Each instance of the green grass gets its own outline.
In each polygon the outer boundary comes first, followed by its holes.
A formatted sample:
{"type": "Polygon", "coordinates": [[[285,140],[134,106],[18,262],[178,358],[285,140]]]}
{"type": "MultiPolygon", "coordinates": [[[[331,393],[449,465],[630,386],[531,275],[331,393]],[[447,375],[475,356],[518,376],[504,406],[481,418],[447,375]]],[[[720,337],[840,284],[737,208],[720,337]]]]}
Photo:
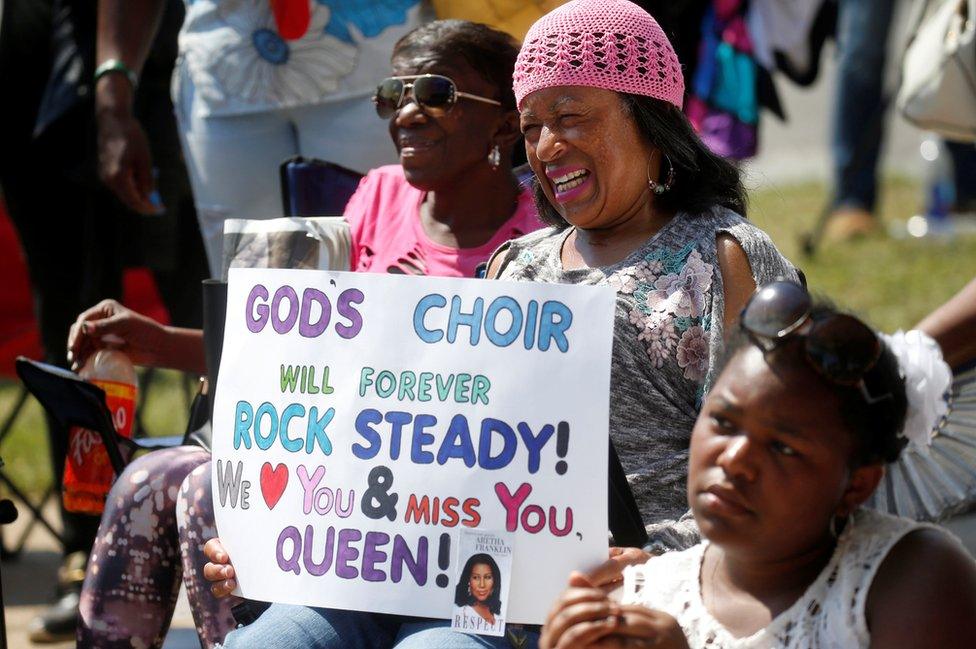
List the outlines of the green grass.
{"type": "MultiPolygon", "coordinates": [[[[951,239],[895,239],[883,234],[843,244],[822,244],[813,258],[805,258],[801,252],[800,236],[810,231],[825,200],[824,187],[818,184],[807,184],[752,193],[749,217],[770,235],[783,253],[805,272],[812,291],[827,296],[840,306],[853,310],[879,329],[887,331],[910,327],[957,291],[976,275],[976,237],[961,235],[951,239]]],[[[920,210],[921,191],[916,183],[896,178],[885,182],[880,208],[885,224],[901,223],[920,210]]]]}
{"type": "MultiPolygon", "coordinates": [[[[886,331],[910,327],[931,310],[943,302],[976,275],[976,236],[958,237],[949,241],[896,239],[881,235],[841,245],[823,245],[813,259],[803,258],[799,238],[811,230],[825,199],[825,189],[821,184],[811,183],[751,192],[750,218],[760,227],[767,231],[786,256],[806,272],[811,290],[830,297],[839,305],[856,311],[874,325],[886,331]]],[[[44,419],[40,407],[31,400],[0,447],[0,455],[8,462],[4,470],[20,485],[36,493],[51,483],[44,419]]],[[[155,435],[180,434],[185,426],[188,403],[185,387],[177,373],[159,372],[142,404],[142,418],[149,433],[155,435]]],[[[895,178],[885,181],[880,211],[887,223],[903,222],[918,210],[921,194],[917,183],[895,178]]],[[[8,382],[0,387],[0,416],[8,413],[17,395],[17,386],[8,382]]]]}

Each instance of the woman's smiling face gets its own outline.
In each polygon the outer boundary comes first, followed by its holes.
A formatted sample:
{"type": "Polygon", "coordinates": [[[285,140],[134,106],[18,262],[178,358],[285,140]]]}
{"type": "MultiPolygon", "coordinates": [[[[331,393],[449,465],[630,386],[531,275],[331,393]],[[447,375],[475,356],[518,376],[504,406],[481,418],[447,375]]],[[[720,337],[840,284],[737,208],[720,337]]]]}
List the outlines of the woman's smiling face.
{"type": "MultiPolygon", "coordinates": [[[[409,95],[404,104],[389,120],[390,133],[398,152],[401,165],[409,184],[426,191],[441,189],[447,184],[464,180],[464,174],[476,166],[487,166],[487,157],[492,145],[492,139],[505,118],[506,111],[501,107],[459,97],[452,110],[440,117],[434,117],[424,112],[409,95]]],[[[410,58],[393,58],[393,75],[398,76],[437,74],[452,78],[458,91],[493,99],[498,99],[499,91],[462,60],[449,63],[437,60],[410,58]]]]}
{"type": "Polygon", "coordinates": [[[521,129],[525,137],[527,158],[547,198],[565,220],[575,226],[586,229],[598,229],[613,225],[652,207],[652,196],[647,180],[648,168],[655,150],[643,137],[619,94],[609,90],[576,86],[561,86],[534,91],[523,99],[520,117],[521,129]]]}
{"type": "Polygon", "coordinates": [[[480,563],[474,565],[469,580],[469,587],[472,595],[478,603],[484,603],[491,595],[494,588],[494,575],[490,566],[480,563]]]}

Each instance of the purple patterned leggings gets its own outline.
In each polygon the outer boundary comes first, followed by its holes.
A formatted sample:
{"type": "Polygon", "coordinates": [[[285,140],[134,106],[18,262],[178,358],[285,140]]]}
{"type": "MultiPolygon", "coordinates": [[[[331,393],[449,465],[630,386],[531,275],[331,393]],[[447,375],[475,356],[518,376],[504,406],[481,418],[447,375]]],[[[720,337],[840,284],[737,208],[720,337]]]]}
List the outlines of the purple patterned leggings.
{"type": "Polygon", "coordinates": [[[149,453],[131,463],[111,489],[90,558],[81,596],[77,646],[104,649],[158,648],[162,646],[175,607],[182,574],[201,644],[209,649],[235,627],[227,599],[218,600],[212,596],[201,571],[204,564],[203,543],[215,535],[210,485],[210,453],[198,447],[183,446],[149,453]]]}

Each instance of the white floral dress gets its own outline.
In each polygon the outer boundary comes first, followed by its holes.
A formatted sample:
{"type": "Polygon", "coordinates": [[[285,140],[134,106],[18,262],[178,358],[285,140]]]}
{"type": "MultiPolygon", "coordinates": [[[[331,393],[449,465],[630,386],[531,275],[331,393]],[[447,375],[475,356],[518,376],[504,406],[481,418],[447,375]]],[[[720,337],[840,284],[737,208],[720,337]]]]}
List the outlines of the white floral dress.
{"type": "Polygon", "coordinates": [[[421,0],[278,0],[282,3],[308,2],[310,11],[306,29],[299,37],[285,39],[280,34],[273,13],[271,0],[186,0],[186,15],[179,39],[180,53],[180,74],[188,74],[204,107],[203,114],[224,116],[315,104],[370,94],[379,80],[389,74],[389,57],[395,41],[421,23],[421,0]]]}
{"type": "Polygon", "coordinates": [[[780,254],[766,234],[729,209],[717,208],[700,215],[678,214],[642,246],[622,261],[609,267],[563,270],[559,253],[572,228],[542,230],[511,242],[497,254],[504,254],[499,279],[556,283],[607,284],[617,289],[611,384],[610,434],[652,539],[672,548],[686,548],[699,540],[693,522],[675,523],[688,511],[685,486],[690,435],[705,389],[710,385],[723,345],[724,287],[716,253],[716,236],[726,232],[738,241],[748,258],[756,285],[781,277],[797,279],[795,268],[780,254]]]}

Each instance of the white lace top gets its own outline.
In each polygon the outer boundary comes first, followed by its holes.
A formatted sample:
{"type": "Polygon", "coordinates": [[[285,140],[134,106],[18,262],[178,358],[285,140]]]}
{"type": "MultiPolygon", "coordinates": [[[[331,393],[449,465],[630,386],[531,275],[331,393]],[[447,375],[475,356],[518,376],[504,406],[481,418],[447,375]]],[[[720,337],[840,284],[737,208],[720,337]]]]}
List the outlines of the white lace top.
{"type": "Polygon", "coordinates": [[[806,649],[829,648],[842,649],[869,648],[870,640],[865,614],[867,596],[876,573],[891,548],[909,532],[934,526],[867,510],[859,510],[846,527],[828,564],[806,591],[790,608],[779,615],[765,628],[748,637],[736,638],[706,610],[701,596],[700,579],[701,566],[707,541],[681,552],[668,553],[652,559],[645,564],[628,568],[624,572],[624,604],[638,603],[667,613],[676,618],[685,633],[690,647],[705,649],[806,649]]]}

